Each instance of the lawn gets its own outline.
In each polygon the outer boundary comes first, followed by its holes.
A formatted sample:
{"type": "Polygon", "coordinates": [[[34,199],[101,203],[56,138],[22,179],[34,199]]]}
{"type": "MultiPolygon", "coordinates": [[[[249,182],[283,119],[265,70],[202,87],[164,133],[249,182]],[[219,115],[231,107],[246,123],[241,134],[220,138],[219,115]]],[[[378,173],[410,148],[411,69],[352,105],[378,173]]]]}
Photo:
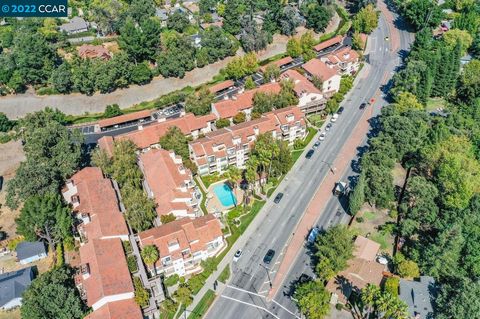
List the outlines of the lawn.
{"type": "Polygon", "coordinates": [[[212,174],[201,176],[201,178],[203,183],[207,189],[213,184],[222,180],[226,178],[221,175],[218,174],[218,173],[214,173],[212,174]]]}
{"type": "MultiPolygon", "coordinates": [[[[202,200],[200,204],[200,207],[203,212],[204,215],[208,215],[208,212],[205,203],[206,203],[206,199],[207,197],[205,192],[200,184],[197,180],[196,183],[202,194],[202,200]]],[[[198,177],[195,177],[196,180],[198,177]]]]}
{"type": "Polygon", "coordinates": [[[9,311],[0,311],[0,319],[19,319],[21,318],[20,313],[20,308],[16,308],[16,309],[9,311]]]}
{"type": "Polygon", "coordinates": [[[188,319],[199,319],[203,317],[207,311],[210,306],[213,302],[215,298],[215,294],[213,290],[208,290],[194,309],[190,314],[189,313],[188,319]]]}
{"type": "Polygon", "coordinates": [[[434,111],[438,108],[444,108],[446,105],[446,101],[442,98],[429,98],[427,101],[426,106],[426,110],[429,112],[434,111]]]}
{"type": "Polygon", "coordinates": [[[318,130],[312,127],[308,127],[308,132],[307,136],[304,140],[304,145],[307,146],[314,137],[318,131],[318,130]]]}
{"type": "Polygon", "coordinates": [[[292,156],[293,162],[294,164],[302,154],[303,152],[303,150],[295,150],[291,152],[292,156]]]}
{"type": "Polygon", "coordinates": [[[319,114],[316,114],[308,116],[308,120],[309,120],[311,124],[319,128],[322,126],[325,121],[321,115],[319,114]]]}
{"type": "Polygon", "coordinates": [[[230,277],[230,267],[228,264],[224,269],[219,276],[217,280],[223,283],[226,283],[230,277]]]}

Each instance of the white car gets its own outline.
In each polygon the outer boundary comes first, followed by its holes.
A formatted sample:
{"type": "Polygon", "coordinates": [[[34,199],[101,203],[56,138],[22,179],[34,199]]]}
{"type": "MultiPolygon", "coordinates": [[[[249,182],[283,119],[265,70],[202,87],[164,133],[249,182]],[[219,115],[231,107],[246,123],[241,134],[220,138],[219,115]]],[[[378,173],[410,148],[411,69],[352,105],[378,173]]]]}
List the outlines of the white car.
{"type": "Polygon", "coordinates": [[[325,140],[326,134],[325,132],[322,132],[319,137],[318,140],[322,141],[325,140]]]}
{"type": "Polygon", "coordinates": [[[337,118],[338,120],[338,114],[336,113],[334,114],[333,115],[331,119],[332,124],[333,123],[336,122],[337,118]]]}
{"type": "Polygon", "coordinates": [[[240,258],[243,252],[241,252],[243,251],[239,249],[234,255],[233,260],[235,262],[237,262],[240,258]]]}

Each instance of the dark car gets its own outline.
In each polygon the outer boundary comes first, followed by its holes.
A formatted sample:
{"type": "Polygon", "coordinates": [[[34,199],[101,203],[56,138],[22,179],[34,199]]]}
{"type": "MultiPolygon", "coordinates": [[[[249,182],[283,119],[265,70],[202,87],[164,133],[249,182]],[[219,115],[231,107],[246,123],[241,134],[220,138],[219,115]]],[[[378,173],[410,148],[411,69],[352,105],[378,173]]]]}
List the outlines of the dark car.
{"type": "Polygon", "coordinates": [[[307,152],[306,157],[308,159],[309,159],[313,156],[314,152],[314,151],[315,150],[311,149],[307,152]]]}
{"type": "Polygon", "coordinates": [[[282,199],[284,194],[280,192],[280,193],[277,194],[274,200],[274,203],[278,204],[281,200],[282,199]]]}
{"type": "Polygon", "coordinates": [[[271,249],[269,249],[264,257],[263,262],[266,264],[270,264],[270,263],[272,260],[275,254],[275,251],[271,249]]]}
{"type": "Polygon", "coordinates": [[[332,125],[332,123],[328,123],[325,128],[325,131],[329,131],[331,129],[332,125]]]}
{"type": "Polygon", "coordinates": [[[364,103],[361,104],[359,108],[360,109],[365,109],[367,105],[368,104],[364,102],[364,103]]]}
{"type": "Polygon", "coordinates": [[[338,114],[342,114],[344,110],[344,107],[340,107],[337,112],[338,114]]]}

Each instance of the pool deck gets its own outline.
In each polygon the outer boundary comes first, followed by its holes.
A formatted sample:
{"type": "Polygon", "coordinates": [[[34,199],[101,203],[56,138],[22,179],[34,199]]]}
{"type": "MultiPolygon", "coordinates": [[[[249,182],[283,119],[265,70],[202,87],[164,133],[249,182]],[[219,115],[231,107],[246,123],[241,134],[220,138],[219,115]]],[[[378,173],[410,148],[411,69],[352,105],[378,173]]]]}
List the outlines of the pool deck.
{"type": "MultiPolygon", "coordinates": [[[[207,191],[207,197],[206,206],[208,213],[213,213],[219,211],[223,213],[227,212],[228,211],[234,207],[234,205],[233,205],[226,207],[222,204],[216,195],[213,188],[219,184],[223,184],[227,180],[223,180],[210,185],[207,191]]],[[[233,192],[237,200],[237,203],[242,203],[243,199],[243,190],[237,187],[233,192]]]]}

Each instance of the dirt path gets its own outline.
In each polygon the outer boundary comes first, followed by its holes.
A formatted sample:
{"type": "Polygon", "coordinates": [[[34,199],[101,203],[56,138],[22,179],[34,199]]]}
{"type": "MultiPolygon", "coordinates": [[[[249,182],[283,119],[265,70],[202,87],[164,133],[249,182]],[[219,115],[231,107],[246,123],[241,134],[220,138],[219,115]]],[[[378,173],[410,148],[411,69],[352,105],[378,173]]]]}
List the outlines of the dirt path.
{"type": "MultiPolygon", "coordinates": [[[[0,112],[4,113],[10,118],[14,119],[22,117],[27,113],[40,110],[47,106],[57,108],[66,114],[77,115],[81,115],[87,113],[96,113],[103,112],[107,105],[117,103],[122,109],[144,101],[149,101],[173,91],[181,89],[187,86],[197,86],[208,81],[222,69],[234,57],[230,57],[207,66],[193,70],[187,73],[183,79],[157,77],[153,79],[151,83],[141,86],[133,85],[124,89],[120,89],[108,94],[102,94],[98,93],[91,96],[76,93],[68,95],[56,95],[42,96],[36,95],[32,88],[24,94],[0,97],[0,112]]],[[[259,59],[263,60],[286,51],[286,45],[288,41],[288,37],[275,34],[273,43],[269,45],[266,50],[258,53],[259,59]]],[[[340,22],[340,19],[336,13],[334,17],[327,28],[326,33],[334,31],[340,22]]],[[[306,31],[304,28],[299,28],[299,36],[306,31]]],[[[321,34],[316,34],[317,39],[321,34]]],[[[242,55],[243,51],[238,54],[242,55]]]]}

